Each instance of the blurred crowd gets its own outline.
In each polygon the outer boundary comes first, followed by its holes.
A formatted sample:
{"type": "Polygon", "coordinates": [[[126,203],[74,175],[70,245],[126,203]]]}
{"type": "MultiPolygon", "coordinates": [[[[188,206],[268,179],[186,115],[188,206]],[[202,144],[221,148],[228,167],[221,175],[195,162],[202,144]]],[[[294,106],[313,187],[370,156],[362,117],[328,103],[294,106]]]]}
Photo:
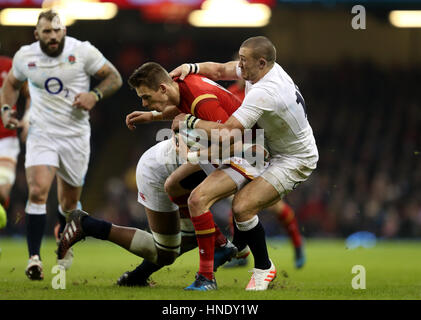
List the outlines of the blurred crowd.
{"type": "MultiPolygon", "coordinates": [[[[318,166],[308,181],[285,198],[295,211],[304,237],[345,237],[357,231],[371,231],[378,237],[391,238],[421,238],[421,94],[417,87],[421,79],[421,69],[404,69],[400,67],[379,68],[369,62],[345,61],[339,64],[330,66],[318,66],[282,65],[295,81],[306,100],[308,118],[313,129],[320,155],[318,166]]],[[[125,116],[130,112],[140,108],[140,102],[133,91],[125,83],[120,92],[94,109],[91,114],[92,132],[92,152],[91,161],[82,198],[82,205],[93,215],[120,224],[146,228],[147,224],[143,208],[137,203],[137,189],[135,179],[136,164],[142,153],[155,144],[155,134],[161,128],[170,127],[170,122],[148,124],[138,128],[136,132],[129,132],[124,123],[125,116]]],[[[147,61],[161,62],[169,70],[183,62],[210,60],[212,53],[219,57],[218,61],[226,61],[230,59],[237,43],[222,56],[211,50],[204,51],[194,45],[194,41],[186,38],[178,41],[169,51],[165,46],[148,46],[149,50],[133,45],[126,46],[115,52],[100,47],[119,69],[125,81],[136,67],[147,61]]],[[[12,192],[8,226],[0,234],[7,235],[19,235],[24,233],[24,210],[27,194],[22,152],[20,156],[16,181],[12,192]]],[[[260,214],[268,236],[276,236],[285,234],[284,228],[268,212],[260,214]]],[[[225,225],[220,229],[227,230],[230,201],[224,201],[217,205],[215,212],[217,221],[225,225]]],[[[53,185],[48,206],[48,233],[52,234],[57,202],[53,185]]]]}

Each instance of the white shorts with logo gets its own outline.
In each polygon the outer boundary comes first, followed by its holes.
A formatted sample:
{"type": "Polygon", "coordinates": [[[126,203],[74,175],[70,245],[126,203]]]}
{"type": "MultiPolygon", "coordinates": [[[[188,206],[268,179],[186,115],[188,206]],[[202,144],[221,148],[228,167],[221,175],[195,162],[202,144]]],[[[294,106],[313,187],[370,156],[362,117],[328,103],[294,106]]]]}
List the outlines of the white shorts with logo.
{"type": "Polygon", "coordinates": [[[297,188],[299,184],[307,180],[316,167],[318,159],[318,156],[312,156],[307,159],[303,158],[295,158],[280,156],[269,159],[269,165],[266,170],[262,173],[261,177],[265,179],[269,183],[277,190],[281,198],[293,190],[297,188]]]}
{"type": "Polygon", "coordinates": [[[160,149],[162,142],[161,142],[146,151],[141,157],[138,163],[136,171],[136,181],[138,189],[138,202],[151,210],[159,212],[170,212],[178,210],[178,206],[171,201],[168,195],[165,191],[164,186],[166,180],[179,166],[178,164],[164,163],[161,161],[157,161],[157,157],[161,154],[160,149]]]}
{"type": "MultiPolygon", "coordinates": [[[[17,160],[20,150],[19,141],[17,137],[6,137],[4,138],[0,138],[0,159],[3,159],[12,161],[17,164],[17,160]]],[[[8,184],[13,185],[15,181],[16,176],[15,169],[7,167],[0,167],[0,185],[4,184],[8,184]]]]}
{"type": "Polygon", "coordinates": [[[90,134],[81,136],[57,136],[46,134],[39,129],[31,127],[29,131],[26,144],[26,153],[25,168],[40,165],[47,165],[57,167],[57,174],[65,181],[72,186],[77,187],[83,186],[86,173],[87,173],[90,155],[90,134]]]}

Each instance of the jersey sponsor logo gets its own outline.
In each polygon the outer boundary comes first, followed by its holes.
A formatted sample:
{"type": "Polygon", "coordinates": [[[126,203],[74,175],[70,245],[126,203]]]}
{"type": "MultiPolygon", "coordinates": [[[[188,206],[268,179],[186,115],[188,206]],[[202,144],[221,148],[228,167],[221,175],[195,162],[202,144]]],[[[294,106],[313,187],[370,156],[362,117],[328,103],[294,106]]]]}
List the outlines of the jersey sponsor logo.
{"type": "Polygon", "coordinates": [[[54,95],[59,94],[63,89],[63,84],[61,80],[59,78],[55,77],[49,77],[45,82],[44,86],[47,92],[54,95]]]}
{"type": "Polygon", "coordinates": [[[139,192],[139,195],[143,201],[146,201],[146,199],[145,195],[141,192],[139,192]]]}
{"type": "Polygon", "coordinates": [[[35,68],[36,67],[36,63],[34,62],[29,62],[28,64],[28,68],[35,68]]]}
{"type": "Polygon", "coordinates": [[[70,64],[74,64],[76,61],[76,57],[72,54],[68,56],[68,61],[70,64]]]}

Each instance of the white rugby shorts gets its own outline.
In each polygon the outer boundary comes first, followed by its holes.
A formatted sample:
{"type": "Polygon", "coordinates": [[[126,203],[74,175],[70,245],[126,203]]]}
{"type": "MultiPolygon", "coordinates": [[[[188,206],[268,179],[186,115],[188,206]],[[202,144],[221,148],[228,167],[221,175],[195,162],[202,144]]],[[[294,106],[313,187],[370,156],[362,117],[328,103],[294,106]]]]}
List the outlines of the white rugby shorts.
{"type": "Polygon", "coordinates": [[[27,139],[26,146],[26,151],[25,168],[38,165],[49,165],[57,168],[57,174],[65,181],[72,186],[77,187],[83,186],[86,173],[88,169],[90,153],[90,134],[79,136],[56,136],[47,134],[36,128],[30,128],[27,139]]]}
{"type": "Polygon", "coordinates": [[[230,164],[223,164],[218,167],[213,165],[209,163],[200,164],[200,166],[205,173],[209,175],[214,171],[218,169],[224,172],[233,180],[237,187],[237,190],[239,190],[245,186],[246,184],[262,174],[269,164],[267,161],[262,167],[257,167],[250,164],[246,159],[238,157],[230,157],[230,164]]]}
{"type": "Polygon", "coordinates": [[[165,191],[164,186],[166,180],[172,172],[173,172],[178,168],[178,164],[169,164],[161,163],[161,161],[157,161],[157,156],[159,156],[159,146],[157,145],[147,150],[141,157],[136,168],[136,181],[138,189],[138,202],[151,210],[159,212],[170,212],[178,210],[178,206],[171,201],[168,195],[165,191]]]}
{"type": "Polygon", "coordinates": [[[299,184],[307,180],[317,165],[318,156],[312,156],[307,159],[299,158],[294,158],[282,156],[277,156],[269,160],[269,165],[266,170],[262,173],[261,177],[265,179],[269,183],[277,190],[281,198],[293,190],[297,188],[299,184]]]}
{"type": "MultiPolygon", "coordinates": [[[[0,139],[0,159],[6,159],[17,163],[17,159],[20,151],[19,141],[17,137],[6,137],[0,139]]],[[[0,184],[8,184],[13,185],[15,181],[16,176],[15,169],[7,167],[0,167],[0,184]]]]}

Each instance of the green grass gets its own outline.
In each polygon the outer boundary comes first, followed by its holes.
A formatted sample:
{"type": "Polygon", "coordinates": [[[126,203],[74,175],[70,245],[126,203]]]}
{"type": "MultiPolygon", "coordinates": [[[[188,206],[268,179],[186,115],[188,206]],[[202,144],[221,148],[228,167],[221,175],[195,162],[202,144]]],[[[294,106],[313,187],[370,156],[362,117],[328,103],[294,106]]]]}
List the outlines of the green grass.
{"type": "Polygon", "coordinates": [[[90,239],[75,246],[75,257],[73,265],[66,275],[66,290],[54,290],[50,284],[54,275],[50,272],[55,263],[55,242],[51,239],[44,241],[41,253],[44,265],[44,281],[29,282],[24,273],[27,261],[26,241],[4,238],[0,238],[0,247],[2,251],[0,259],[0,299],[44,299],[48,300],[73,299],[127,300],[134,299],[161,300],[233,300],[240,299],[244,300],[331,299],[376,299],[421,299],[421,243],[407,241],[379,242],[375,248],[346,250],[343,240],[307,240],[306,246],[307,262],[302,270],[296,270],[293,265],[293,250],[287,241],[268,241],[269,253],[277,268],[278,273],[273,289],[263,292],[246,292],[244,289],[251,275],[248,270],[252,268],[252,261],[245,267],[228,269],[220,268],[216,275],[219,290],[210,292],[193,292],[183,291],[184,287],[192,283],[198,264],[198,252],[194,250],[180,257],[173,265],[165,267],[153,275],[152,280],[157,283],[155,287],[141,288],[123,288],[116,286],[115,282],[124,271],[132,269],[142,260],[111,243],[90,239]],[[354,290],[351,285],[352,278],[356,275],[350,271],[354,265],[364,265],[366,272],[366,290],[354,290]]]}

